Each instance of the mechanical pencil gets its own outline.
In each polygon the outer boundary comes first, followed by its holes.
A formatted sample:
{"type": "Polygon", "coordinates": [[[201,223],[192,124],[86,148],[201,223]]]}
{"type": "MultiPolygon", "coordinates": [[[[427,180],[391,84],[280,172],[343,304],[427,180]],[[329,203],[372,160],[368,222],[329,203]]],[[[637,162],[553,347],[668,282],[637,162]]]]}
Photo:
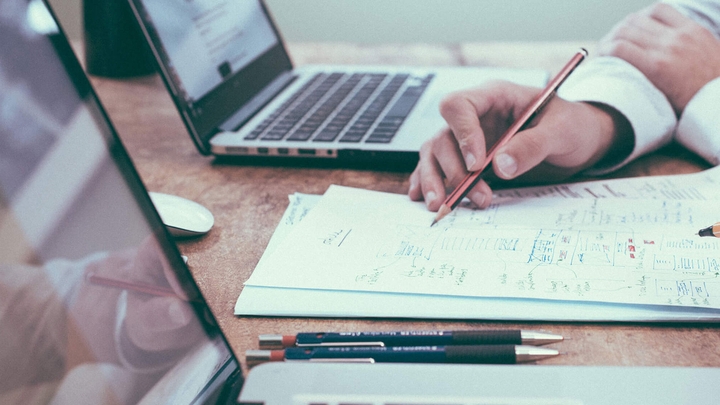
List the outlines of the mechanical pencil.
{"type": "Polygon", "coordinates": [[[559,355],[557,350],[533,346],[515,345],[459,345],[456,346],[376,347],[326,347],[288,348],[281,350],[246,350],[246,361],[251,364],[274,361],[346,362],[363,363],[396,362],[403,363],[461,363],[484,364],[511,364],[535,361],[559,355]]]}
{"type": "Polygon", "coordinates": [[[346,346],[415,346],[438,345],[491,345],[504,344],[527,345],[541,345],[559,342],[564,338],[560,335],[535,331],[515,330],[463,330],[459,331],[403,331],[381,332],[341,332],[299,333],[295,335],[264,334],[259,336],[259,345],[261,349],[274,349],[288,347],[346,346]]]}

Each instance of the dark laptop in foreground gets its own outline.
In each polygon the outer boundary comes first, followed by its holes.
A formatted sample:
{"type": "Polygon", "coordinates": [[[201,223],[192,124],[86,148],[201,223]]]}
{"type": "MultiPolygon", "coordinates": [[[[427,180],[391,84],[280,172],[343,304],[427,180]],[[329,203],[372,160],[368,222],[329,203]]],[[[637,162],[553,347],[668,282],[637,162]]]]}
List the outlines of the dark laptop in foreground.
{"type": "Polygon", "coordinates": [[[720,370],[707,368],[657,368],[371,364],[274,363],[258,366],[244,379],[239,363],[151,202],[149,196],[67,42],[43,2],[37,0],[0,0],[0,147],[0,404],[205,404],[400,404],[551,405],[697,404],[720,397],[720,370]]]}
{"type": "Polygon", "coordinates": [[[258,156],[264,161],[268,158],[324,158],[327,163],[376,163],[378,169],[402,162],[415,163],[421,144],[445,125],[438,108],[440,99],[450,92],[479,85],[489,80],[501,79],[539,87],[545,84],[547,73],[539,70],[476,68],[422,68],[379,66],[306,66],[294,68],[264,2],[259,0],[225,1],[129,0],[158,63],[159,69],[191,136],[201,153],[223,156],[258,156]]]}

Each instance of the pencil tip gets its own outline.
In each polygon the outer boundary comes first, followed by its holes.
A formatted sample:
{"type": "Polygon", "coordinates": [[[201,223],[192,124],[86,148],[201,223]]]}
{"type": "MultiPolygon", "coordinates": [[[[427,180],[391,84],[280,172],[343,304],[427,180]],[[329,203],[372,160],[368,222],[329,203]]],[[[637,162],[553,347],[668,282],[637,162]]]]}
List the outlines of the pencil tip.
{"type": "Polygon", "coordinates": [[[431,227],[435,226],[437,223],[437,219],[434,219],[431,224],[431,227]]]}
{"type": "Polygon", "coordinates": [[[705,237],[714,236],[713,227],[711,226],[706,228],[705,228],[698,231],[697,234],[698,236],[705,237]]]}
{"type": "Polygon", "coordinates": [[[436,216],[432,224],[431,223],[431,227],[435,225],[437,223],[443,218],[449,214],[452,210],[451,208],[444,204],[443,204],[438,211],[436,216]]]}

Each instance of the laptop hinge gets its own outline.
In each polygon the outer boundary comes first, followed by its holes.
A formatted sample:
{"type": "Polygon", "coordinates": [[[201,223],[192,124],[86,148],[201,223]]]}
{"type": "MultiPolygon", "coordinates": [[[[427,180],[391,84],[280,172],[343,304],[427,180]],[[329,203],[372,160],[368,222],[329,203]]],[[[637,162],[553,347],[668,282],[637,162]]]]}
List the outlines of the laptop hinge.
{"type": "Polygon", "coordinates": [[[219,129],[223,131],[235,131],[282,91],[286,87],[298,77],[290,71],[286,71],[280,75],[269,84],[261,91],[234,114],[220,125],[219,129]]]}

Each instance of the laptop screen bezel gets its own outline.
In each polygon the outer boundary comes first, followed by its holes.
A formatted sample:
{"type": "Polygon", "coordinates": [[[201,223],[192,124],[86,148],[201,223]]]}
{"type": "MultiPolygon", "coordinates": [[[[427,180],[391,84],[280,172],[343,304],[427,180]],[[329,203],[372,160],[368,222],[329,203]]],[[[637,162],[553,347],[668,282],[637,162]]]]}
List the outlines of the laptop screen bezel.
{"type": "Polygon", "coordinates": [[[293,69],[293,65],[279,31],[264,1],[258,0],[265,15],[277,39],[277,43],[247,66],[234,74],[206,94],[191,106],[177,89],[182,86],[171,72],[171,62],[158,33],[155,29],[141,0],[128,0],[140,28],[153,55],[158,70],[197,148],[203,155],[211,154],[210,140],[218,131],[219,127],[244,105],[251,100],[276,78],[293,69]]]}
{"type": "MultiPolygon", "coordinates": [[[[226,366],[234,364],[235,368],[228,371],[234,379],[223,384],[242,385],[241,363],[226,338],[186,264],[182,258],[180,252],[163,223],[134,164],[75,54],[62,27],[58,24],[58,33],[48,37],[80,98],[94,116],[99,130],[97,135],[102,136],[107,146],[108,156],[125,182],[154,237],[157,241],[162,253],[168,261],[185,293],[187,294],[204,326],[212,329],[213,334],[222,340],[231,357],[226,366]]],[[[42,0],[55,22],[59,20],[47,0],[42,0]]],[[[208,383],[217,383],[215,380],[208,383]]]]}

